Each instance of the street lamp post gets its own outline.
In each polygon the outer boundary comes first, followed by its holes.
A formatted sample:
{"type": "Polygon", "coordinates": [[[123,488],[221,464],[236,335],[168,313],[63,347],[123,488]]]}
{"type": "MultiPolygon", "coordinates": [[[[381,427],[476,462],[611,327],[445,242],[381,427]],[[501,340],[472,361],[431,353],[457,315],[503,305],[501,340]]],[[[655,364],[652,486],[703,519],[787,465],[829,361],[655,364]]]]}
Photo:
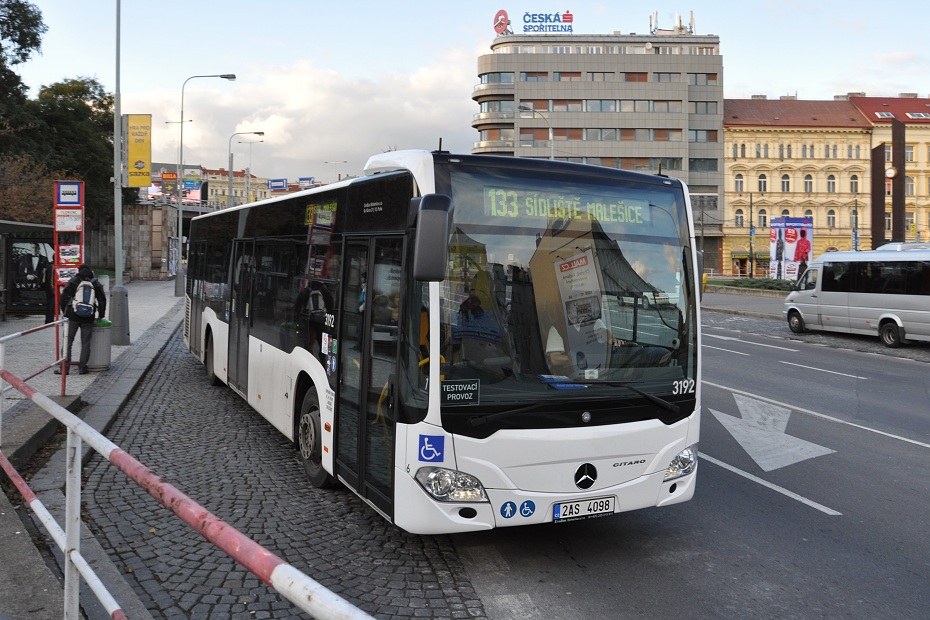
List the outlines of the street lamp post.
{"type": "Polygon", "coordinates": [[[334,166],[334,172],[337,176],[336,182],[337,181],[339,181],[339,175],[337,171],[337,166],[340,164],[345,164],[347,163],[346,159],[341,161],[325,161],[324,164],[333,164],[334,166]]]}
{"type": "Polygon", "coordinates": [[[181,92],[181,104],[179,150],[177,172],[177,189],[178,227],[178,259],[176,273],[175,296],[179,297],[184,295],[184,280],[182,270],[183,246],[183,207],[182,203],[183,187],[183,144],[184,112],[184,91],[188,81],[198,78],[220,78],[231,81],[236,80],[236,74],[225,74],[195,75],[189,77],[183,82],[181,92]]]}
{"type": "Polygon", "coordinates": [[[227,208],[234,206],[233,193],[233,180],[234,176],[233,171],[233,154],[231,144],[234,137],[238,135],[251,135],[264,136],[264,131],[252,131],[250,132],[237,132],[232,134],[229,139],[228,152],[229,165],[228,176],[227,208]]]}
{"type": "Polygon", "coordinates": [[[249,165],[246,171],[245,179],[246,183],[246,195],[247,201],[251,201],[251,174],[252,152],[252,145],[257,142],[262,144],[263,140],[256,141],[238,141],[239,145],[244,143],[249,145],[249,165]]]}
{"type": "Polygon", "coordinates": [[[530,112],[534,114],[534,117],[537,113],[546,123],[548,128],[550,152],[549,159],[554,161],[554,141],[553,130],[549,119],[540,112],[527,105],[520,105],[518,109],[522,112],[530,112]]]}

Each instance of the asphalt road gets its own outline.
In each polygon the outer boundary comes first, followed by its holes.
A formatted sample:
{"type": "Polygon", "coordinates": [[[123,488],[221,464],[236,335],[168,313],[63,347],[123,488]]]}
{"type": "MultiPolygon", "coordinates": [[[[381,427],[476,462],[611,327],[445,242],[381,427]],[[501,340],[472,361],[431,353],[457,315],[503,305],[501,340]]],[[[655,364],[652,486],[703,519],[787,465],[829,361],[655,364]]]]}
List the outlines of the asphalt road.
{"type": "MultiPolygon", "coordinates": [[[[107,436],[217,515],[377,618],[646,618],[682,616],[724,618],[922,618],[929,607],[930,546],[924,532],[930,464],[921,438],[924,417],[887,403],[919,401],[930,346],[888,350],[875,339],[819,334],[792,335],[784,322],[706,312],[704,409],[698,491],[692,502],[584,522],[453,536],[422,537],[399,532],[346,490],[319,491],[309,486],[289,444],[228,388],[208,388],[199,365],[175,335],[107,436]],[[767,430],[780,438],[751,442],[767,430]],[[786,452],[798,459],[786,464],[786,452]]],[[[88,465],[84,501],[88,524],[154,617],[170,618],[299,618],[302,614],[97,459],[88,465]]]]}

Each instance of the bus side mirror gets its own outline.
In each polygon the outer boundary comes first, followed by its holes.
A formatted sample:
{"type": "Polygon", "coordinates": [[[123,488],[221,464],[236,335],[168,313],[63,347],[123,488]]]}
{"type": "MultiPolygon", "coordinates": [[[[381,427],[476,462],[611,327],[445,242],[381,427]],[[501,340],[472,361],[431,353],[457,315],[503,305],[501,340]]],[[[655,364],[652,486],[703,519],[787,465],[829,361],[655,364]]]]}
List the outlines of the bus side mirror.
{"type": "Polygon", "coordinates": [[[421,198],[417,218],[415,240],[413,272],[414,278],[419,281],[436,282],[444,280],[448,263],[449,245],[452,229],[453,204],[451,197],[441,194],[429,194],[421,198]]]}
{"type": "Polygon", "coordinates": [[[697,268],[698,274],[701,279],[699,286],[699,300],[702,299],[705,288],[706,288],[707,276],[704,272],[704,252],[700,250],[696,252],[697,260],[697,268]]]}

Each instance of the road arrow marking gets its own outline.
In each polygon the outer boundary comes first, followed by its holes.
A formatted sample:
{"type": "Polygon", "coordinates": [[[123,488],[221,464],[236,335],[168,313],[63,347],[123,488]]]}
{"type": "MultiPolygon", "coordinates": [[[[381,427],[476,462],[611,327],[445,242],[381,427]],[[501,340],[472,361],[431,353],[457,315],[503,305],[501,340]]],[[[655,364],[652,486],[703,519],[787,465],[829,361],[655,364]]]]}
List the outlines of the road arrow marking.
{"type": "Polygon", "coordinates": [[[805,460],[832,453],[835,451],[802,439],[784,434],[792,410],[787,408],[734,393],[734,397],[742,417],[738,418],[712,409],[710,411],[724,426],[757,464],[766,472],[772,471],[805,460]]]}

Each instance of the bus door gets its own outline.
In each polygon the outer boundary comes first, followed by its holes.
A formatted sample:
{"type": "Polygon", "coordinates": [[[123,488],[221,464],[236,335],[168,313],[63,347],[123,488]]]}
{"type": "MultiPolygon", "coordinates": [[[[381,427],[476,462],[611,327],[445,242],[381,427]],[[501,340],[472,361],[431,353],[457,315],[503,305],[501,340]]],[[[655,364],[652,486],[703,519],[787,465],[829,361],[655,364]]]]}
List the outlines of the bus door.
{"type": "Polygon", "coordinates": [[[200,337],[201,331],[203,307],[203,285],[205,277],[205,258],[206,242],[202,240],[190,244],[186,288],[189,298],[187,312],[188,344],[192,354],[201,355],[203,344],[200,337]],[[191,270],[192,265],[196,271],[191,270]]]}
{"type": "Polygon", "coordinates": [[[398,362],[398,315],[401,304],[403,237],[380,237],[369,239],[348,241],[343,266],[343,334],[339,347],[340,380],[336,421],[337,428],[335,473],[373,505],[392,519],[393,477],[396,385],[395,381],[398,362]]]}
{"type": "Polygon", "coordinates": [[[228,368],[228,384],[247,396],[248,370],[249,338],[252,319],[252,292],[255,269],[254,240],[235,240],[233,251],[233,268],[231,293],[229,327],[228,368]]]}

